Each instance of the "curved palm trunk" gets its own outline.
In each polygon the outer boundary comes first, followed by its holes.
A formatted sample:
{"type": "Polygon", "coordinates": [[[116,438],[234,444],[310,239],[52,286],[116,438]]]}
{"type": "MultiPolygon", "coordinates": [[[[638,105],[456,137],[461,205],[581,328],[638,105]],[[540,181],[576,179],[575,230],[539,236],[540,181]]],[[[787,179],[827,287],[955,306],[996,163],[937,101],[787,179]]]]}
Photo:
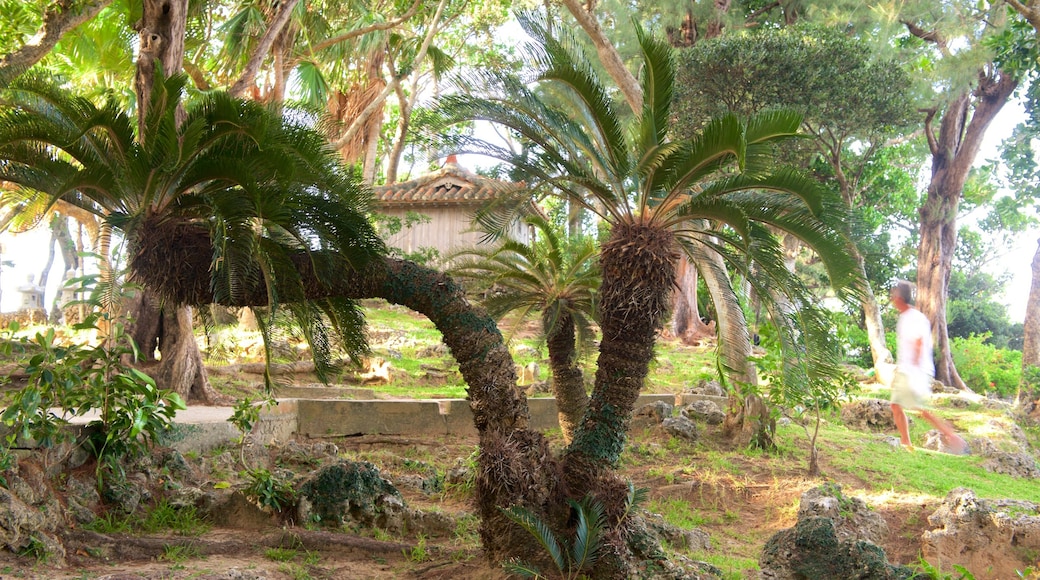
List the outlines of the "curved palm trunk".
{"type": "MultiPolygon", "coordinates": [[[[575,364],[576,348],[574,324],[571,315],[566,315],[563,319],[556,321],[556,331],[547,337],[547,346],[552,374],[551,383],[558,410],[558,418],[565,443],[569,444],[573,439],[573,433],[588,407],[588,398],[581,369],[575,364]]],[[[543,318],[543,328],[548,328],[551,323],[543,318]]]]}
{"type": "MultiPolygon", "coordinates": [[[[489,561],[500,562],[530,545],[531,537],[501,513],[500,506],[523,505],[543,517],[550,508],[565,513],[567,506],[560,486],[561,476],[544,436],[530,429],[527,402],[515,389],[517,378],[514,363],[494,320],[467,300],[463,289],[448,275],[407,261],[385,258],[323,284],[315,273],[311,255],[300,254],[292,257],[304,283],[305,299],[316,300],[333,297],[356,299],[380,298],[426,315],[441,332],[467,384],[469,403],[481,441],[476,480],[476,493],[482,540],[489,561]]],[[[184,224],[176,232],[160,241],[153,236],[142,240],[129,265],[136,276],[149,286],[162,289],[168,303],[203,305],[215,302],[209,283],[210,256],[194,249],[210,246],[209,234],[204,229],[184,224]],[[155,254],[181,265],[177,270],[154,270],[141,265],[156,261],[155,254]]],[[[264,285],[258,284],[223,306],[265,306],[268,302],[264,285]]]]}

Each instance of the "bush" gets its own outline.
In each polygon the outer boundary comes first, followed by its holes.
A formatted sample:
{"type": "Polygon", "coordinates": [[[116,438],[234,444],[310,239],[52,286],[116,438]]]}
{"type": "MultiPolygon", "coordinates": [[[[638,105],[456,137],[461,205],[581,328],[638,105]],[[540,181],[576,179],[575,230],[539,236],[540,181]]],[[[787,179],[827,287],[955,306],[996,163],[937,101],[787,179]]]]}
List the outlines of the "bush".
{"type": "Polygon", "coordinates": [[[961,377],[970,388],[979,393],[995,393],[1002,397],[1012,397],[1016,395],[1022,381],[1021,352],[999,348],[985,342],[990,338],[990,333],[972,334],[969,338],[951,338],[951,349],[954,363],[961,377]]]}

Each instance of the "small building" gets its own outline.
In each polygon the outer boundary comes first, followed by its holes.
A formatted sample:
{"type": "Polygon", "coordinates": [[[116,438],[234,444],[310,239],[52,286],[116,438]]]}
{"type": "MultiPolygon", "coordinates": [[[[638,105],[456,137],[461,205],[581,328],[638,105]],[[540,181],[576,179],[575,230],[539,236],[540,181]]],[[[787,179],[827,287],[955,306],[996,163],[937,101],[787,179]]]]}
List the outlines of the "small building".
{"type": "MultiPolygon", "coordinates": [[[[523,183],[514,183],[487,178],[466,170],[459,165],[455,156],[451,155],[441,169],[408,181],[373,188],[377,202],[376,209],[381,213],[403,219],[410,211],[429,217],[429,222],[415,225],[396,234],[388,240],[389,245],[410,254],[425,248],[435,248],[442,258],[458,249],[476,245],[483,234],[473,230],[474,215],[486,203],[524,187],[523,183]]],[[[528,228],[518,223],[512,234],[519,241],[527,242],[529,238],[528,228]]]]}

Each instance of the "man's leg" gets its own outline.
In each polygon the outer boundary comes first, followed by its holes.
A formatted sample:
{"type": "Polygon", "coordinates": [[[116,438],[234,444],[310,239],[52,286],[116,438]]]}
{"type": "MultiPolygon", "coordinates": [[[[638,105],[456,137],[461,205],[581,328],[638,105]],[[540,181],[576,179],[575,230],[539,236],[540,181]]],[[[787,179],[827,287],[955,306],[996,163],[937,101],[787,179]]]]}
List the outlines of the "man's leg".
{"type": "Polygon", "coordinates": [[[902,446],[912,449],[913,447],[910,441],[907,419],[905,413],[900,405],[892,402],[891,407],[893,414],[894,421],[899,432],[902,446]]]}
{"type": "Polygon", "coordinates": [[[934,426],[943,436],[943,440],[953,454],[964,454],[967,450],[967,444],[965,440],[955,433],[951,425],[930,412],[926,410],[921,410],[921,416],[934,426]]]}

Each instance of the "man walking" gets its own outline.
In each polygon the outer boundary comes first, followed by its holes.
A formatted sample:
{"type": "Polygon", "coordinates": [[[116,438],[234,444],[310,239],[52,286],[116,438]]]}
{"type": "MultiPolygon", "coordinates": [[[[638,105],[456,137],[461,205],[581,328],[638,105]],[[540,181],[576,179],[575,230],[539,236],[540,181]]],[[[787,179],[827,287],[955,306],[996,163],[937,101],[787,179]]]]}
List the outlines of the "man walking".
{"type": "Polygon", "coordinates": [[[936,416],[926,409],[931,393],[931,382],[934,375],[933,342],[930,323],[926,316],[914,307],[913,288],[909,282],[899,281],[893,287],[890,294],[891,303],[900,313],[896,328],[897,342],[897,365],[891,388],[891,406],[896,426],[899,432],[902,446],[912,452],[913,446],[909,437],[908,425],[904,408],[917,411],[940,432],[944,444],[953,454],[964,454],[968,452],[967,442],[955,433],[951,425],[936,416]]]}

